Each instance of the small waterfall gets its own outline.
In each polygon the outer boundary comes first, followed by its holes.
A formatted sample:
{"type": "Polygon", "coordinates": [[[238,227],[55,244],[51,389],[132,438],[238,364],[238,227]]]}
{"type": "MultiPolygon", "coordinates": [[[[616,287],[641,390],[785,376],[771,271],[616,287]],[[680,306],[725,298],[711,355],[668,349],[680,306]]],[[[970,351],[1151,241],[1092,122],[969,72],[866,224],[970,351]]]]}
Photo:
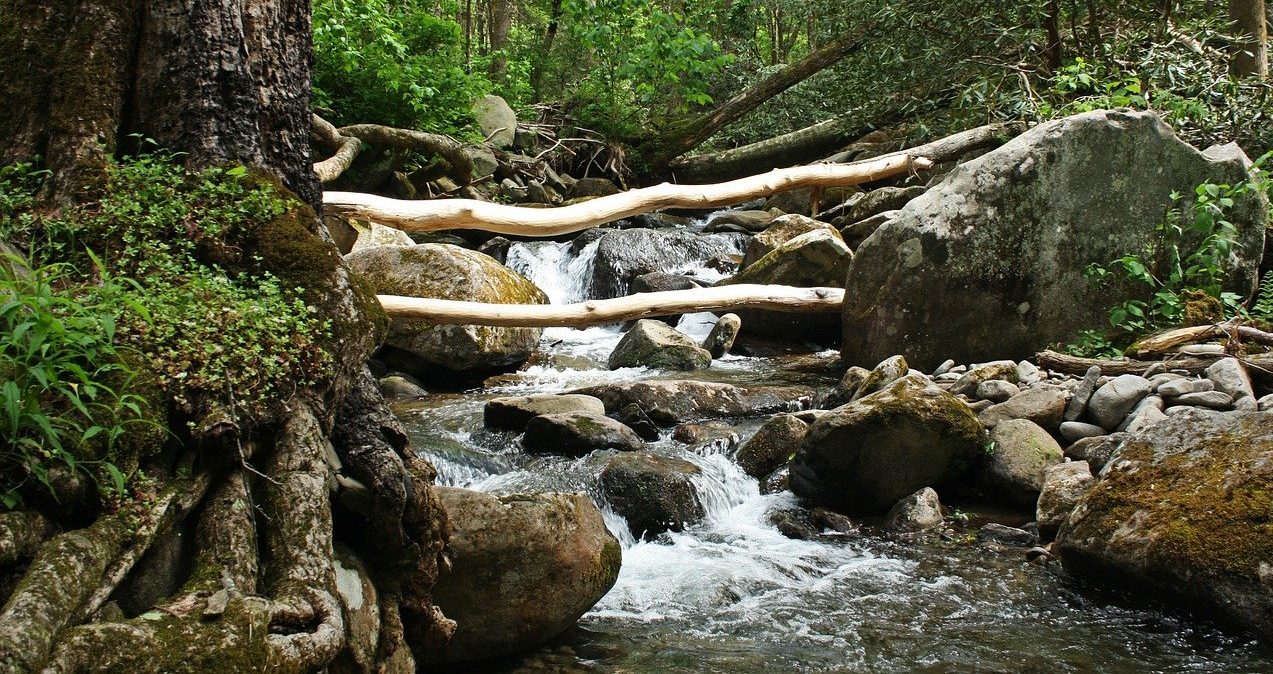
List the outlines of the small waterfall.
{"type": "Polygon", "coordinates": [[[565,304],[588,300],[587,293],[591,284],[596,252],[599,244],[598,240],[587,244],[575,255],[571,254],[572,243],[547,241],[517,242],[511,245],[506,257],[506,266],[524,276],[546,293],[551,304],[565,304]]]}

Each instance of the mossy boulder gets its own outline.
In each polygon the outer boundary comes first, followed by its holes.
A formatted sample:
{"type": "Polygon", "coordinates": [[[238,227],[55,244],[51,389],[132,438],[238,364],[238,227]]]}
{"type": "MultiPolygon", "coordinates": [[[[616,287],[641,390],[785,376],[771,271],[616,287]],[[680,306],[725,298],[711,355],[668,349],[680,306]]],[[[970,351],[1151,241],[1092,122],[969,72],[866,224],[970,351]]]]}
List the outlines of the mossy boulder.
{"type": "MultiPolygon", "coordinates": [[[[1207,181],[1236,184],[1249,176],[1241,157],[1210,157],[1183,142],[1153,112],[1094,111],[1039,125],[994,151],[960,165],[939,184],[912,201],[858,247],[847,277],[842,353],[848,364],[872,363],[899,351],[916,367],[926,370],[951,357],[960,362],[980,362],[996,357],[1026,358],[1050,344],[1071,340],[1080,330],[1107,327],[1109,307],[1133,298],[1142,299],[1143,288],[1127,281],[1095,289],[1083,272],[1089,266],[1143,251],[1172,207],[1189,205],[1172,201],[1173,192],[1192,196],[1197,185],[1207,181]]],[[[1245,297],[1252,291],[1263,245],[1267,201],[1258,190],[1239,198],[1227,217],[1237,229],[1238,242],[1229,269],[1230,289],[1245,297]]]]}
{"type": "Polygon", "coordinates": [[[652,537],[667,531],[679,531],[703,518],[705,513],[692,478],[702,472],[696,465],[681,459],[637,452],[618,455],[608,463],[600,475],[600,487],[607,501],[616,512],[625,518],[633,535],[652,537]]]}
{"type": "Polygon", "coordinates": [[[644,319],[638,321],[622,338],[609,357],[608,368],[615,369],[626,367],[646,367],[684,371],[709,368],[713,359],[711,353],[697,344],[694,340],[658,320],[644,319]]]}
{"type": "Polygon", "coordinates": [[[557,493],[498,497],[464,489],[434,487],[453,529],[449,543],[451,569],[441,574],[433,591],[434,604],[449,618],[456,621],[457,629],[449,644],[437,651],[415,648],[417,662],[423,665],[470,663],[505,656],[534,649],[568,629],[615,584],[621,564],[621,546],[606,528],[599,510],[586,495],[557,493]]]}
{"type": "Polygon", "coordinates": [[[620,422],[598,414],[586,412],[566,412],[555,414],[548,414],[534,417],[527,423],[522,445],[528,452],[560,454],[570,456],[581,456],[599,449],[610,449],[629,451],[640,449],[644,442],[632,429],[620,422]]]}
{"type": "Polygon", "coordinates": [[[748,246],[741,265],[744,269],[760,259],[766,254],[790,240],[812,231],[825,230],[839,238],[841,234],[831,225],[803,215],[789,214],[774,219],[765,230],[755,235],[748,246]]]}
{"type": "Polygon", "coordinates": [[[734,459],[747,474],[758,479],[763,478],[787,463],[809,433],[809,425],[792,414],[782,414],[769,419],[738,451],[734,459]]]}
{"type": "Polygon", "coordinates": [[[986,434],[969,406],[920,375],[912,374],[900,379],[879,392],[830,411],[817,420],[791,463],[790,481],[792,492],[816,504],[830,507],[851,516],[883,514],[904,497],[924,487],[936,487],[959,477],[975,463],[986,443],[986,434]]]}
{"type": "Polygon", "coordinates": [[[1083,495],[1057,536],[1063,564],[1074,575],[1114,587],[1144,591],[1146,595],[1190,609],[1202,609],[1265,638],[1273,638],[1273,412],[1224,413],[1197,409],[1175,415],[1125,439],[1099,481],[1083,495]]]}
{"type": "MultiPolygon", "coordinates": [[[[345,257],[349,267],[368,281],[377,294],[384,294],[510,304],[547,304],[547,296],[529,281],[484,254],[447,244],[422,244],[413,246],[380,246],[357,251],[345,257]]],[[[460,325],[439,325],[421,320],[393,320],[380,356],[391,367],[427,380],[437,378],[440,372],[476,377],[515,369],[526,362],[538,344],[542,329],[460,325]]]]}
{"type": "MultiPolygon", "coordinates": [[[[801,287],[843,287],[845,276],[853,254],[836,230],[818,228],[783,242],[732,277],[723,281],[720,285],[743,284],[771,284],[801,287]]],[[[833,313],[778,312],[761,310],[739,310],[738,314],[742,320],[742,333],[790,339],[794,337],[805,340],[826,343],[835,341],[840,330],[840,317],[833,313]]]]}
{"type": "Polygon", "coordinates": [[[1046,469],[1062,462],[1064,458],[1062,449],[1055,439],[1039,425],[1027,419],[1010,419],[996,425],[991,434],[992,450],[979,468],[977,476],[979,481],[990,494],[1008,504],[1034,509],[1044,482],[1044,474],[1046,469]]]}

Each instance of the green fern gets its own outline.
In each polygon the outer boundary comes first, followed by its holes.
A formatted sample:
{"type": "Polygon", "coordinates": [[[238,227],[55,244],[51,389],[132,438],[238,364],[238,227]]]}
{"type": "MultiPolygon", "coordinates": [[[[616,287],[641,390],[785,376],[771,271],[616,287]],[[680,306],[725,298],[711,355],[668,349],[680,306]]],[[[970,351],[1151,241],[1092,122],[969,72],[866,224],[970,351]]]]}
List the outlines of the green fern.
{"type": "Polygon", "coordinates": [[[1253,316],[1267,321],[1273,321],[1273,270],[1264,275],[1254,304],[1251,311],[1253,316]]]}

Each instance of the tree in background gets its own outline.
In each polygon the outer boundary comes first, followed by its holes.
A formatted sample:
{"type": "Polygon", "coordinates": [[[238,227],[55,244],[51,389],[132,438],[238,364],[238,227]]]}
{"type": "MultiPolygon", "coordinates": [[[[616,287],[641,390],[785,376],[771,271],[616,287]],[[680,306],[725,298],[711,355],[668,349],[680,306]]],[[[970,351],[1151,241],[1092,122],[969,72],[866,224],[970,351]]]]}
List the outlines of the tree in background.
{"type": "Polygon", "coordinates": [[[1228,6],[1230,18],[1234,25],[1234,32],[1239,38],[1234,46],[1235,52],[1233,58],[1232,72],[1236,77],[1253,76],[1263,78],[1268,76],[1268,42],[1267,19],[1264,0],[1229,0],[1228,6]]]}

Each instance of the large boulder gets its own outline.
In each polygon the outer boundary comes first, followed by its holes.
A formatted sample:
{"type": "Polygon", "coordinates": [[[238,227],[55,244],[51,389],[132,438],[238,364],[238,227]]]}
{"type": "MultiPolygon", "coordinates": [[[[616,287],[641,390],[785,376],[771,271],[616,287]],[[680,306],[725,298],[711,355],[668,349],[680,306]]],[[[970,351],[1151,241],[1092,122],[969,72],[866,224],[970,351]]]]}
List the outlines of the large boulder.
{"type": "MultiPolygon", "coordinates": [[[[771,284],[801,287],[841,287],[853,254],[835,229],[815,229],[783,242],[722,284],[771,284]]],[[[833,342],[840,332],[840,317],[833,313],[778,312],[761,310],[739,310],[743,334],[753,334],[771,337],[789,338],[796,337],[814,341],[833,342]]]]}
{"type": "MultiPolygon", "coordinates": [[[[1086,267],[1142,251],[1173,204],[1172,193],[1192,195],[1196,186],[1205,181],[1233,184],[1247,178],[1248,171],[1241,158],[1210,158],[1182,141],[1153,113],[1118,110],[1087,113],[1043,124],[990,153],[960,165],[941,183],[908,204],[857,249],[847,277],[842,352],[848,364],[873,363],[901,351],[915,367],[926,370],[949,358],[968,363],[1006,357],[1025,358],[1050,344],[1067,341],[1083,329],[1107,326],[1110,306],[1143,294],[1143,287],[1115,282],[1098,291],[1083,274],[1086,267]]],[[[1238,231],[1239,243],[1230,266],[1232,290],[1249,294],[1263,246],[1266,199],[1255,191],[1239,199],[1229,216],[1238,231]]]]}
{"type": "Polygon", "coordinates": [[[644,319],[638,321],[624,336],[609,356],[608,367],[614,369],[625,367],[648,367],[683,371],[708,368],[712,361],[712,354],[689,337],[658,320],[644,319]]]}
{"type": "Polygon", "coordinates": [[[525,396],[515,396],[495,398],[486,402],[483,409],[483,418],[485,427],[519,431],[524,430],[528,422],[535,417],[543,415],[576,412],[590,413],[598,415],[605,415],[605,405],[598,399],[590,396],[562,394],[533,394],[525,396]]]}
{"type": "Polygon", "coordinates": [[[705,513],[692,479],[702,471],[690,462],[679,459],[637,452],[618,455],[609,461],[600,475],[601,490],[613,510],[625,518],[633,535],[637,537],[654,536],[666,531],[680,531],[687,525],[701,520],[705,513]]]}
{"type": "Polygon", "coordinates": [[[790,487],[798,496],[852,515],[883,514],[904,497],[924,487],[939,486],[960,476],[976,462],[987,442],[986,433],[969,406],[918,374],[912,374],[900,379],[879,392],[830,411],[817,420],[791,463],[790,487]]]}
{"type": "MultiPolygon", "coordinates": [[[[548,297],[528,280],[483,254],[448,244],[422,244],[413,246],[380,246],[353,252],[345,260],[352,270],[367,280],[377,294],[384,294],[496,303],[547,304],[548,297]]],[[[392,368],[423,378],[435,378],[440,371],[474,378],[497,372],[514,370],[527,361],[539,342],[542,329],[452,325],[437,325],[418,320],[393,320],[380,357],[392,368]]]]}
{"type": "Polygon", "coordinates": [[[495,95],[486,95],[476,101],[473,106],[474,117],[483,135],[487,139],[487,143],[495,147],[504,148],[511,146],[514,142],[518,121],[515,112],[503,98],[495,95]]]}
{"type": "Polygon", "coordinates": [[[756,416],[789,411],[806,406],[812,393],[810,389],[788,386],[769,386],[741,387],[723,383],[682,380],[665,380],[601,385],[577,390],[572,392],[601,398],[608,413],[619,414],[631,405],[653,422],[663,426],[674,426],[684,422],[712,418],[756,416]]]}
{"type": "Polygon", "coordinates": [[[1254,631],[1266,638],[1273,638],[1273,412],[1221,412],[1194,410],[1173,416],[1126,438],[1100,480],[1083,495],[1057,536],[1063,564],[1075,575],[1120,588],[1139,589],[1154,597],[1187,607],[1208,609],[1221,618],[1254,631]]]}
{"type": "Polygon", "coordinates": [[[1027,419],[1010,419],[997,424],[990,435],[994,448],[979,469],[979,479],[991,493],[1014,505],[1032,508],[1036,506],[1044,481],[1045,470],[1049,467],[1061,463],[1064,459],[1063,450],[1052,436],[1036,423],[1027,419]]]}
{"type": "Polygon", "coordinates": [[[675,272],[708,266],[715,261],[738,258],[742,253],[748,239],[747,235],[734,233],[700,234],[692,232],[643,229],[608,230],[598,235],[590,288],[588,298],[599,299],[621,297],[629,294],[630,285],[636,277],[653,272],[675,272]]]}
{"type": "Polygon", "coordinates": [[[745,268],[762,258],[766,254],[788,241],[806,233],[819,230],[825,230],[839,237],[839,233],[832,225],[802,215],[788,214],[774,219],[765,230],[757,234],[748,245],[741,266],[745,268]]]}
{"type": "Polygon", "coordinates": [[[458,625],[451,642],[438,651],[416,652],[421,664],[465,663],[495,658],[536,648],[570,627],[614,585],[621,563],[621,547],[605,527],[601,513],[589,498],[580,494],[546,494],[499,497],[463,489],[434,487],[453,528],[449,544],[451,570],[440,575],[433,592],[434,604],[458,625]]]}
{"type": "Polygon", "coordinates": [[[632,429],[620,422],[605,416],[586,412],[566,412],[533,417],[527,424],[521,445],[529,452],[560,454],[570,456],[582,456],[597,449],[611,449],[626,451],[640,449],[644,444],[641,438],[632,429]]]}
{"type": "Polygon", "coordinates": [[[782,414],[772,418],[759,428],[753,436],[737,450],[735,460],[747,474],[758,479],[762,479],[787,463],[809,433],[809,425],[792,414],[782,414]]]}

